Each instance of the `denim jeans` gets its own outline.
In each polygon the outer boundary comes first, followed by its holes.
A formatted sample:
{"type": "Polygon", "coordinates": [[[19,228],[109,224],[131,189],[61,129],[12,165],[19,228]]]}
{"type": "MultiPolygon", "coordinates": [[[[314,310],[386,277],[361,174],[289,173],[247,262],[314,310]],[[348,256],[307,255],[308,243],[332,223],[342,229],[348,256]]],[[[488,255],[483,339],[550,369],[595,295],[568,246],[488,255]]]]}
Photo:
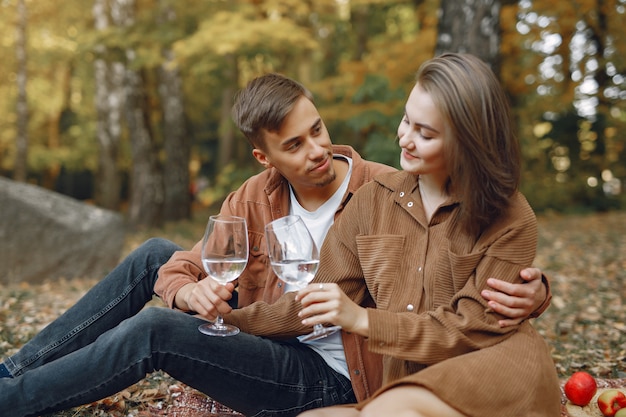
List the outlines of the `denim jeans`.
{"type": "Polygon", "coordinates": [[[219,402],[248,416],[294,416],[305,410],[325,406],[355,402],[350,381],[330,368],[318,354],[295,340],[277,341],[242,333],[228,337],[214,337],[201,334],[196,328],[205,321],[192,315],[162,307],[143,308],[152,297],[158,270],[179,247],[164,239],[150,239],[130,255],[71,308],[31,340],[17,353],[3,362],[15,378],[0,379],[0,415],[4,417],[31,416],[57,411],[92,402],[114,394],[139,381],[152,371],[162,370],[178,380],[208,395],[219,402]]]}

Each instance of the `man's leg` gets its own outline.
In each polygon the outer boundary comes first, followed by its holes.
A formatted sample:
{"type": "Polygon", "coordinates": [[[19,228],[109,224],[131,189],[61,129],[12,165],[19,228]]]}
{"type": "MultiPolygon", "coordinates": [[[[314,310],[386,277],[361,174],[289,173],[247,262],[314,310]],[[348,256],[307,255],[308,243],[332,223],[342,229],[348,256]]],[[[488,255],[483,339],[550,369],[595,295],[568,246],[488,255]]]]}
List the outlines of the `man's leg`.
{"type": "Polygon", "coordinates": [[[158,270],[180,247],[164,239],[150,239],[134,251],[100,282],[96,285],[73,306],[21,348],[19,352],[4,361],[4,365],[13,376],[17,376],[76,350],[93,342],[99,335],[116,326],[123,320],[134,315],[144,307],[147,302],[151,300],[158,270]]]}
{"type": "Polygon", "coordinates": [[[314,351],[296,342],[277,342],[243,333],[229,337],[212,337],[201,334],[196,328],[205,321],[181,312],[154,306],[144,310],[102,335],[92,344],[13,379],[0,379],[0,415],[7,417],[34,415],[60,410],[87,403],[112,395],[144,378],[147,373],[161,369],[177,379],[203,392],[218,401],[249,416],[294,416],[307,409],[355,401],[350,381],[332,370],[314,351]]]}

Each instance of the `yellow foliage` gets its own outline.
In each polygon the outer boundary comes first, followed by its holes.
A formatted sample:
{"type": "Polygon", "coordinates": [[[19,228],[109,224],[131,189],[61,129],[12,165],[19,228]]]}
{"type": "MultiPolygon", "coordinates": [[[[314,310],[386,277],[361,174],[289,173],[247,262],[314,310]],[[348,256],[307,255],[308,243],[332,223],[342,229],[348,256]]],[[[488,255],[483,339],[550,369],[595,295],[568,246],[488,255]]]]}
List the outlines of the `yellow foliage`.
{"type": "Polygon", "coordinates": [[[174,50],[179,59],[202,58],[210,58],[210,55],[224,55],[264,49],[276,50],[292,48],[304,53],[315,49],[319,46],[308,29],[299,25],[291,19],[277,16],[266,19],[260,19],[253,9],[246,12],[220,11],[201,23],[197,31],[191,36],[175,43],[174,50]]]}

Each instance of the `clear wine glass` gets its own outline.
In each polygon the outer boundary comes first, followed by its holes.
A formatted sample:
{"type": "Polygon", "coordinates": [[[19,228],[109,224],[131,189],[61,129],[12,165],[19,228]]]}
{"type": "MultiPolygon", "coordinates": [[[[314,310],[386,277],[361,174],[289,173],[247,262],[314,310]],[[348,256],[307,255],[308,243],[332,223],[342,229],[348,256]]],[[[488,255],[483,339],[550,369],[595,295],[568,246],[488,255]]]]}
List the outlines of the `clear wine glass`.
{"type": "MultiPolygon", "coordinates": [[[[317,271],[319,264],[319,251],[305,224],[299,215],[290,215],[278,219],[266,225],[265,232],[271,266],[279,278],[296,290],[302,289],[312,281],[317,271]]],[[[316,324],[312,333],[302,337],[301,341],[314,340],[325,337],[339,330],[340,326],[325,327],[320,324],[316,324]]]]}
{"type": "MultiPolygon", "coordinates": [[[[203,266],[209,277],[223,285],[238,278],[244,270],[248,261],[248,237],[246,220],[241,217],[218,215],[210,216],[203,239],[201,256],[203,266]]],[[[231,336],[239,333],[240,329],[234,326],[223,323],[223,318],[219,315],[214,323],[206,323],[199,326],[199,331],[205,334],[213,336],[231,336]]]]}

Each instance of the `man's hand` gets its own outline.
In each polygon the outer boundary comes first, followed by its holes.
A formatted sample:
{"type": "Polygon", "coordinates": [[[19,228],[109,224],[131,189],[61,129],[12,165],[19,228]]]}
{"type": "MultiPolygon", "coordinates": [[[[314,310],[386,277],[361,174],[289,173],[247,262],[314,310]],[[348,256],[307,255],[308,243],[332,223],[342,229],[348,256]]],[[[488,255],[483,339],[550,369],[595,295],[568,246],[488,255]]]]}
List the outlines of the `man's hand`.
{"type": "Polygon", "coordinates": [[[176,295],[175,303],[177,307],[184,311],[191,311],[209,320],[213,320],[219,315],[225,315],[232,311],[232,307],[227,303],[232,297],[232,293],[234,290],[234,283],[229,283],[223,285],[209,278],[183,286],[176,295]]]}
{"type": "Polygon", "coordinates": [[[547,290],[541,279],[542,273],[540,269],[536,268],[526,268],[520,272],[521,278],[526,282],[519,284],[513,284],[494,278],[489,278],[486,283],[496,291],[484,290],[480,294],[487,300],[490,307],[496,312],[509,318],[498,321],[501,327],[505,327],[518,324],[527,318],[542,305],[547,295],[547,290]]]}

